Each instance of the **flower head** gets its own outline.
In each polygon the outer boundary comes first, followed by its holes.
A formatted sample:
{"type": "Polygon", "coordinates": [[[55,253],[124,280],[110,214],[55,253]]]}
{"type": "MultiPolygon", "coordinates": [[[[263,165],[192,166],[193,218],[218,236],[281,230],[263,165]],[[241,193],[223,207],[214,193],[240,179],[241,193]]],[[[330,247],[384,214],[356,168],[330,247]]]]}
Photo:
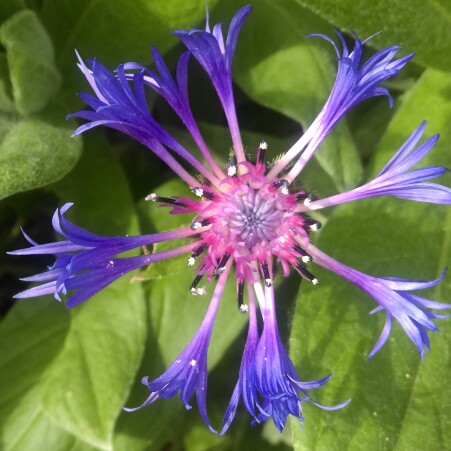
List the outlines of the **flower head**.
{"type": "Polygon", "coordinates": [[[71,307],[84,301],[119,277],[142,266],[183,254],[195,273],[190,293],[203,296],[207,291],[200,281],[218,281],[201,327],[186,348],[161,376],[151,381],[146,376],[142,381],[151,394],[140,408],[178,393],[186,407],[190,408],[190,399],[195,392],[200,415],[212,431],[206,407],[208,347],[218,308],[227,281],[234,272],[239,312],[249,314],[249,328],[236,386],[225,414],[222,435],[229,428],[241,400],[256,424],[272,418],[279,431],[284,428],[288,414],[303,420],[302,402],[330,410],[343,408],[349,400],[327,408],[312,400],[309,392],[326,384],[330,376],[308,382],[302,382],[281,340],[276,322],[274,280],[277,271],[288,277],[292,269],[315,286],[319,282],[309,267],[312,261],[339,274],[372,296],[379,305],[374,311],[386,311],[386,325],[370,357],[380,349],[389,335],[392,317],[399,322],[422,355],[429,344],[426,330],[438,330],[432,321],[446,316],[428,311],[450,309],[451,305],[429,300],[409,292],[437,285],[445,274],[430,282],[375,277],[363,274],[332,259],[311,244],[310,235],[322,226],[311,214],[314,210],[368,197],[387,196],[440,204],[450,204],[450,188],[425,181],[445,174],[446,168],[433,166],[410,170],[434,147],[438,137],[434,136],[418,145],[425,128],[424,123],[419,126],[374,180],[356,189],[324,199],[317,199],[306,189],[298,189],[293,183],[322,141],[349,110],[369,97],[391,94],[380,83],[397,74],[413,55],[395,59],[399,47],[384,48],[362,63],[362,43],[356,35],[353,51],[349,51],[342,35],[337,32],[342,46],[341,52],[329,37],[320,36],[333,43],[338,56],[338,74],[330,96],[317,118],[295,144],[272,166],[266,165],[267,142],[260,143],[253,159],[244,153],[233,97],[231,67],[239,33],[251,9],[248,5],[234,15],[225,40],[219,24],[204,30],[174,31],[188,50],[179,59],[174,79],[157,49],[152,49],[156,72],[134,62],[124,63],[112,72],[95,60],[85,63],[79,56],[79,66],[95,94],[81,94],[89,109],[72,115],[88,121],[74,132],[75,135],[101,125],[116,129],[140,141],[165,162],[193,191],[192,197],[162,197],[153,192],[146,199],[171,209],[171,214],[188,214],[192,225],[175,231],[132,237],[101,237],[74,225],[65,218],[69,203],[54,214],[53,227],[66,240],[40,246],[28,238],[32,248],[12,252],[19,255],[54,254],[57,262],[46,272],[24,280],[43,283],[21,293],[16,297],[69,294],[67,306],[71,307]],[[218,95],[228,123],[234,154],[223,169],[214,159],[196,124],[188,99],[187,80],[188,61],[191,55],[198,61],[209,77],[218,95]],[[151,116],[145,97],[145,88],[153,89],[171,106],[192,136],[200,152],[199,157],[190,152],[151,116]],[[131,257],[120,257],[122,253],[138,247],[182,238],[188,243],[170,250],[131,257]],[[264,323],[260,332],[257,317],[257,305],[264,323]],[[200,175],[196,178],[189,171],[188,166],[200,175]]]}

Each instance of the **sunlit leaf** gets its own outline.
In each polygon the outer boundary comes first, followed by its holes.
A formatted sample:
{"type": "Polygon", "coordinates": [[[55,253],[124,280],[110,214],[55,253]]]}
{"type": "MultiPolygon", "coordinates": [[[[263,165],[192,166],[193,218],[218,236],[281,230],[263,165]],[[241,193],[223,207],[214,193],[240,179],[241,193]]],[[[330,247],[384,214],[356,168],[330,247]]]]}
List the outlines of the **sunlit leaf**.
{"type": "MultiPolygon", "coordinates": [[[[295,427],[295,449],[304,450],[337,449],[361,449],[363,443],[367,450],[418,449],[447,449],[451,444],[450,422],[447,410],[451,400],[451,391],[444,382],[450,370],[451,325],[445,320],[440,323],[441,334],[431,334],[431,354],[422,362],[414,347],[397,324],[386,346],[369,363],[364,360],[377,339],[383,325],[383,315],[368,316],[369,311],[377,305],[369,297],[339,278],[314,267],[321,284],[317,287],[302,287],[294,320],[290,345],[292,355],[304,378],[314,378],[333,371],[335,375],[317,395],[318,401],[328,404],[352,398],[352,403],[340,412],[323,412],[313,406],[305,406],[304,432],[295,427]]],[[[396,199],[370,199],[350,205],[338,207],[320,236],[318,245],[334,257],[369,274],[424,279],[435,278],[443,269],[451,255],[449,207],[408,202],[396,199]]],[[[408,95],[394,117],[379,147],[375,160],[375,171],[381,168],[411,131],[425,118],[431,121],[427,132],[433,132],[440,128],[444,131],[442,138],[425,163],[451,165],[451,158],[446,144],[451,138],[449,97],[451,78],[445,73],[427,71],[408,95]]],[[[437,287],[430,291],[430,298],[448,302],[451,291],[449,276],[437,287]]]]}
{"type": "Polygon", "coordinates": [[[417,61],[426,66],[430,66],[440,69],[449,71],[451,67],[451,5],[447,2],[413,0],[407,4],[384,0],[369,4],[363,0],[356,1],[352,0],[319,0],[312,2],[305,0],[296,0],[296,2],[317,13],[342,29],[354,30],[364,37],[371,36],[378,32],[382,32],[377,38],[377,42],[383,45],[401,45],[409,52],[414,51],[417,56],[417,61]]]}

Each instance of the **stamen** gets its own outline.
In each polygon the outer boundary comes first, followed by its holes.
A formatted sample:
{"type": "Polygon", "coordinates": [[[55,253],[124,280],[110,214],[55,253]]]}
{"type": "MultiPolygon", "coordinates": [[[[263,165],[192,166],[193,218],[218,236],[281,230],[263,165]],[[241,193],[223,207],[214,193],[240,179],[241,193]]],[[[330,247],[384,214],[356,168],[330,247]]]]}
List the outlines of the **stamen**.
{"type": "Polygon", "coordinates": [[[201,296],[206,294],[206,288],[207,287],[203,286],[199,288],[191,288],[191,294],[195,296],[199,295],[201,296]]]}
{"type": "Polygon", "coordinates": [[[210,224],[210,223],[209,219],[204,219],[201,221],[197,221],[191,224],[190,228],[192,229],[190,230],[196,230],[202,227],[204,227],[210,224]]]}
{"type": "Polygon", "coordinates": [[[192,292],[194,288],[195,290],[202,279],[203,278],[203,274],[198,274],[194,279],[191,285],[191,290],[192,292]]]}
{"type": "Polygon", "coordinates": [[[261,265],[264,278],[265,278],[265,284],[268,288],[272,286],[273,282],[273,281],[270,276],[269,270],[267,262],[263,262],[261,265]]]}
{"type": "Polygon", "coordinates": [[[313,231],[317,231],[321,228],[322,224],[318,221],[317,221],[313,222],[313,223],[309,225],[309,228],[313,231]]]}
{"type": "Polygon", "coordinates": [[[205,295],[206,293],[206,287],[204,286],[197,288],[197,286],[203,277],[203,274],[198,274],[192,282],[190,290],[191,294],[196,296],[199,295],[205,295]]]}
{"type": "Polygon", "coordinates": [[[257,151],[257,163],[264,164],[265,162],[266,151],[268,146],[266,142],[262,141],[264,142],[261,142],[257,151]]]}
{"type": "Polygon", "coordinates": [[[312,261],[312,259],[311,255],[306,252],[302,247],[297,244],[296,243],[293,247],[294,250],[301,255],[301,259],[303,263],[308,263],[312,261]]]}
{"type": "Polygon", "coordinates": [[[304,215],[303,213],[299,213],[299,217],[300,215],[304,221],[304,225],[310,229],[311,231],[315,231],[319,230],[322,226],[321,222],[318,221],[314,219],[304,215]]]}
{"type": "Polygon", "coordinates": [[[191,256],[188,259],[188,266],[193,266],[195,263],[195,258],[191,256]]]}
{"type": "Polygon", "coordinates": [[[303,191],[296,194],[296,200],[299,201],[303,201],[304,205],[307,206],[311,204],[316,198],[312,193],[308,193],[307,191],[303,191]]]}
{"type": "Polygon", "coordinates": [[[238,308],[241,314],[242,313],[247,313],[248,311],[248,307],[244,302],[244,281],[239,279],[238,284],[238,308]]]}
{"type": "Polygon", "coordinates": [[[284,179],[280,179],[274,182],[273,181],[273,186],[276,188],[282,187],[281,192],[283,194],[288,194],[289,192],[289,184],[288,180],[284,179]]]}
{"type": "Polygon", "coordinates": [[[316,201],[316,197],[312,194],[310,192],[306,198],[305,197],[304,204],[305,206],[309,206],[315,199],[316,201]]]}
{"type": "Polygon", "coordinates": [[[296,200],[299,201],[303,201],[308,197],[309,193],[307,191],[303,190],[295,194],[296,200]]]}
{"type": "Polygon", "coordinates": [[[231,161],[228,161],[226,165],[227,175],[230,176],[235,176],[237,172],[237,169],[235,164],[231,161]]]}
{"type": "Polygon", "coordinates": [[[203,197],[209,200],[214,200],[215,198],[215,194],[211,192],[205,191],[204,189],[203,193],[203,197]]]}
{"type": "Polygon", "coordinates": [[[159,202],[167,204],[180,206],[182,207],[186,207],[186,204],[176,199],[172,198],[163,197],[159,196],[155,193],[152,193],[145,197],[145,201],[159,202]]]}
{"type": "Polygon", "coordinates": [[[289,193],[289,182],[287,180],[283,179],[282,182],[282,186],[281,193],[286,195],[287,194],[289,193]]]}
{"type": "Polygon", "coordinates": [[[226,269],[225,266],[230,257],[230,255],[229,253],[225,253],[221,259],[217,268],[214,273],[218,275],[222,274],[225,270],[226,269]]]}
{"type": "Polygon", "coordinates": [[[317,285],[319,282],[317,278],[299,263],[296,266],[295,264],[295,268],[301,276],[305,279],[310,281],[313,285],[317,285]]]}
{"type": "Polygon", "coordinates": [[[206,243],[202,243],[197,249],[193,251],[190,258],[194,258],[194,259],[200,256],[200,254],[206,250],[208,246],[206,243]]]}
{"type": "Polygon", "coordinates": [[[145,201],[150,201],[154,202],[156,201],[158,197],[156,193],[151,193],[145,197],[145,201]]]}
{"type": "Polygon", "coordinates": [[[200,187],[195,187],[194,189],[193,187],[193,192],[196,196],[201,197],[203,196],[204,192],[204,190],[200,187]]]}
{"type": "Polygon", "coordinates": [[[248,305],[244,304],[241,304],[239,307],[239,309],[240,313],[245,314],[243,313],[248,313],[249,307],[248,309],[248,305]]]}

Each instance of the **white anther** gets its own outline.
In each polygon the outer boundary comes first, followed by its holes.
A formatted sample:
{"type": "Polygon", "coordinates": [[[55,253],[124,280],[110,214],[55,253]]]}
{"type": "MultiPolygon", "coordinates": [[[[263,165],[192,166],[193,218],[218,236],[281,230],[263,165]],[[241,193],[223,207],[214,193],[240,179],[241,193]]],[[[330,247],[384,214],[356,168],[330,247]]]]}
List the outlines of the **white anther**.
{"type": "Polygon", "coordinates": [[[202,227],[202,224],[201,223],[197,221],[197,222],[192,223],[190,227],[192,231],[193,230],[196,230],[202,227]]]}
{"type": "Polygon", "coordinates": [[[319,282],[318,279],[314,278],[315,279],[311,279],[313,280],[311,281],[313,285],[318,285],[319,282]]]}
{"type": "Polygon", "coordinates": [[[206,294],[206,288],[207,287],[203,286],[199,288],[194,288],[193,286],[190,290],[192,295],[196,296],[199,295],[201,296],[206,294]]]}
{"type": "Polygon", "coordinates": [[[304,205],[307,206],[309,206],[314,199],[313,198],[310,194],[304,201],[304,205]]]}
{"type": "Polygon", "coordinates": [[[188,266],[193,266],[195,263],[195,258],[191,256],[188,259],[188,266]]]}
{"type": "Polygon", "coordinates": [[[269,278],[268,278],[266,279],[265,280],[265,284],[267,288],[268,286],[268,288],[272,286],[273,282],[273,280],[269,278]]]}
{"type": "Polygon", "coordinates": [[[155,202],[157,198],[158,197],[156,193],[152,193],[150,194],[145,197],[145,201],[150,201],[155,202]]]}
{"type": "Polygon", "coordinates": [[[304,256],[301,258],[302,262],[307,263],[311,262],[312,260],[313,259],[309,256],[307,255],[305,256],[304,256]]]}
{"type": "Polygon", "coordinates": [[[318,231],[320,229],[320,225],[317,223],[313,223],[315,224],[311,224],[309,228],[313,231],[318,231]]]}
{"type": "Polygon", "coordinates": [[[197,187],[193,189],[194,194],[199,197],[202,197],[204,193],[203,189],[199,187],[197,187]]]}
{"type": "Polygon", "coordinates": [[[217,275],[221,275],[225,270],[226,269],[223,265],[223,267],[218,267],[215,271],[215,272],[217,275]]]}
{"type": "Polygon", "coordinates": [[[263,141],[262,141],[259,146],[262,150],[267,150],[268,146],[267,142],[263,141]]]}
{"type": "Polygon", "coordinates": [[[286,238],[284,236],[280,236],[278,239],[281,243],[285,243],[286,242],[286,238]]]}
{"type": "Polygon", "coordinates": [[[226,166],[227,168],[227,172],[228,176],[232,176],[236,175],[237,171],[237,169],[235,165],[231,162],[228,162],[226,166]]]}
{"type": "Polygon", "coordinates": [[[285,195],[289,193],[289,182],[286,180],[282,180],[282,186],[281,193],[285,195]]]}
{"type": "Polygon", "coordinates": [[[244,313],[243,314],[248,312],[249,308],[248,309],[248,305],[244,304],[241,304],[239,307],[239,309],[240,313],[244,313]]]}

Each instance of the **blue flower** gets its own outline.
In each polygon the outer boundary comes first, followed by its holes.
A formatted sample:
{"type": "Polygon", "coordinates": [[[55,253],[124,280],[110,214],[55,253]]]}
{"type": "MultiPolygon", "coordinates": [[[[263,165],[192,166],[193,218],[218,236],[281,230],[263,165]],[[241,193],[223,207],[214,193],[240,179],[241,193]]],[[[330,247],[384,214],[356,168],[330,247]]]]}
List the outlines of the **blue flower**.
{"type": "Polygon", "coordinates": [[[230,270],[231,262],[229,262],[225,270],[220,276],[204,319],[196,335],[185,349],[162,375],[149,383],[147,375],[142,379],[142,383],[149,389],[150,395],[142,405],[136,408],[126,408],[127,411],[134,411],[151,404],[159,398],[169,398],[180,392],[180,398],[187,410],[191,409],[189,401],[195,391],[200,415],[212,432],[216,432],[211,425],[208,417],[206,405],[207,383],[207,352],[216,315],[230,270]]]}
{"type": "Polygon", "coordinates": [[[55,263],[46,272],[22,279],[29,282],[45,282],[17,294],[14,298],[25,298],[52,294],[60,301],[60,293],[65,294],[69,291],[74,291],[67,299],[66,308],[71,308],[85,301],[123,275],[134,270],[152,263],[185,253],[189,253],[193,249],[193,244],[188,244],[172,250],[142,256],[115,258],[115,256],[135,248],[175,239],[187,237],[193,235],[194,231],[189,228],[169,232],[150,235],[118,237],[105,237],[96,235],[71,223],[63,216],[73,204],[66,204],[54,213],[52,224],[55,231],[62,236],[65,240],[42,245],[37,244],[25,234],[27,239],[34,247],[8,252],[13,255],[54,255],[56,259],[55,263]]]}
{"type": "Polygon", "coordinates": [[[327,383],[331,375],[307,382],[301,380],[280,338],[275,311],[274,269],[278,264],[284,277],[294,270],[304,279],[315,285],[319,282],[308,266],[312,262],[339,274],[374,298],[378,305],[372,312],[385,311],[385,327],[370,356],[379,351],[388,338],[393,318],[398,321],[423,357],[425,347],[429,349],[428,330],[437,331],[434,321],[450,316],[431,312],[450,309],[451,305],[424,298],[410,292],[439,284],[445,273],[432,281],[410,280],[366,275],[331,258],[311,244],[309,235],[322,225],[310,216],[311,211],[369,197],[386,196],[438,204],[451,204],[451,189],[428,181],[443,175],[448,170],[440,165],[413,169],[433,148],[439,136],[434,136],[418,145],[425,129],[425,122],[417,128],[374,180],[350,191],[318,200],[306,189],[297,189],[292,184],[319,146],[343,116],[362,101],[377,96],[392,96],[380,83],[397,74],[414,55],[394,59],[400,47],[386,47],[362,63],[362,42],[356,35],[353,50],[349,50],[342,35],[337,31],[342,50],[327,36],[319,35],[333,44],[338,58],[337,77],[327,102],[311,125],[293,146],[273,165],[268,167],[265,158],[268,143],[260,142],[254,160],[248,159],[243,147],[233,94],[232,63],[239,33],[252,8],[246,6],[235,13],[225,38],[218,23],[210,30],[207,17],[207,29],[179,30],[174,32],[188,50],[180,56],[174,79],[158,50],[152,47],[155,71],[134,62],[123,63],[112,72],[95,60],[77,63],[95,94],[80,94],[88,108],[71,116],[87,120],[73,134],[79,134],[97,126],[107,126],[129,135],[145,145],[174,171],[192,190],[193,197],[162,197],[153,192],[146,199],[172,209],[170,214],[187,214],[192,221],[191,226],[168,232],[131,237],[105,237],[96,235],[69,222],[65,217],[70,203],[55,212],[52,228],[65,240],[39,245],[25,235],[32,247],[11,253],[17,255],[53,254],[57,261],[45,272],[25,279],[39,284],[20,293],[15,297],[30,297],[52,294],[58,299],[67,294],[67,308],[83,302],[118,278],[143,266],[184,254],[195,275],[190,291],[192,295],[201,296],[207,292],[201,281],[217,281],[212,299],[197,333],[166,371],[154,380],[146,376],[142,380],[150,394],[144,403],[132,411],[177,394],[187,409],[191,408],[190,400],[195,394],[200,415],[213,432],[206,409],[208,348],[216,316],[226,282],[234,271],[239,311],[249,314],[249,328],[236,385],[224,417],[223,434],[229,429],[241,399],[254,424],[272,419],[279,430],[283,430],[289,414],[303,421],[303,402],[328,410],[341,409],[349,400],[326,408],[312,399],[310,392],[327,383]],[[215,161],[197,125],[189,103],[187,84],[188,63],[191,55],[198,61],[209,77],[217,93],[228,123],[234,154],[224,168],[215,161]],[[154,90],[171,106],[197,144],[199,155],[191,153],[154,119],[147,106],[145,89],[154,90]],[[125,251],[183,238],[186,243],[165,251],[133,256],[121,256],[125,251]],[[258,310],[264,322],[260,332],[257,317],[258,310]]]}
{"type": "Polygon", "coordinates": [[[263,330],[260,338],[258,332],[253,291],[249,290],[249,326],[248,335],[242,358],[238,381],[233,392],[231,400],[224,416],[224,425],[221,436],[227,431],[235,415],[240,397],[244,405],[253,418],[253,424],[260,423],[272,418],[276,426],[281,432],[284,428],[289,414],[303,421],[302,402],[310,402],[324,410],[337,410],[347,405],[351,400],[332,406],[326,407],[312,400],[307,391],[319,388],[327,382],[332,375],[313,381],[301,382],[296,370],[283,345],[279,335],[276,319],[273,287],[265,287],[263,292],[261,285],[256,284],[254,288],[263,317],[263,330]]]}
{"type": "Polygon", "coordinates": [[[451,315],[443,315],[431,312],[426,309],[439,310],[451,309],[451,304],[441,303],[424,298],[408,292],[415,290],[421,290],[435,286],[443,279],[446,273],[446,268],[437,279],[430,281],[412,280],[390,277],[375,277],[364,274],[345,265],[328,256],[312,245],[308,248],[316,263],[340,275],[374,298],[380,305],[370,313],[386,311],[386,322],[380,337],[375,346],[370,353],[368,358],[372,357],[379,351],[386,341],[390,332],[393,317],[397,320],[417,349],[421,357],[424,358],[424,347],[430,350],[429,340],[426,330],[437,331],[439,330],[431,320],[451,317],[451,315]]]}
{"type": "Polygon", "coordinates": [[[451,204],[451,189],[435,183],[426,183],[425,181],[442,176],[449,170],[445,167],[435,166],[420,168],[406,172],[421,161],[434,147],[438,140],[439,136],[435,134],[415,149],[425,130],[426,123],[422,122],[378,175],[374,180],[356,189],[327,198],[312,202],[310,209],[317,209],[365,198],[383,196],[389,196],[424,202],[440,204],[451,204]]]}

